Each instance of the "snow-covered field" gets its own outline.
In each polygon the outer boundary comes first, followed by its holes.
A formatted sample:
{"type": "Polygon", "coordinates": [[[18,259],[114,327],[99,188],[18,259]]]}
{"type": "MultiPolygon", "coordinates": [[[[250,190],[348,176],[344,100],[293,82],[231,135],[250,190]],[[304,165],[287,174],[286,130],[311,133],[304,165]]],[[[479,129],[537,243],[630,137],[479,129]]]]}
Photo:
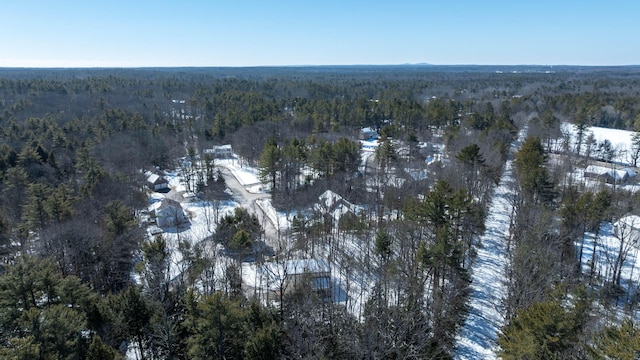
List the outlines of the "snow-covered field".
{"type": "MultiPolygon", "coordinates": [[[[611,143],[614,154],[612,161],[619,164],[630,165],[632,161],[631,156],[633,147],[632,140],[634,133],[633,131],[614,129],[599,127],[588,127],[583,135],[583,142],[581,148],[581,153],[585,153],[587,146],[586,141],[591,134],[596,143],[593,146],[594,150],[600,144],[607,140],[611,143]]],[[[570,137],[570,145],[573,150],[577,145],[577,130],[574,124],[566,122],[562,122],[561,127],[562,133],[570,137]]]]}

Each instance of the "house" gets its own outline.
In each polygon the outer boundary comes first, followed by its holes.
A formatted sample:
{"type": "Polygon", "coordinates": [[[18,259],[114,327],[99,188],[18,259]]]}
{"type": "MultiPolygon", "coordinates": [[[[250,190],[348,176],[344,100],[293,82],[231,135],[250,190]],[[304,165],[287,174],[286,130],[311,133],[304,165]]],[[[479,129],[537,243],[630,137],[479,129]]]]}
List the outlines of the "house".
{"type": "Polygon", "coordinates": [[[184,212],[180,203],[174,200],[169,199],[165,198],[159,204],[156,208],[155,211],[157,226],[161,228],[174,227],[189,223],[189,219],[184,212]]]}
{"type": "Polygon", "coordinates": [[[378,138],[379,136],[377,132],[374,128],[370,127],[367,127],[360,130],[359,137],[362,140],[373,140],[378,138]]]}
{"type": "Polygon", "coordinates": [[[614,169],[606,167],[594,165],[589,165],[584,172],[584,177],[594,178],[602,181],[609,184],[619,184],[628,182],[630,178],[634,178],[637,174],[629,168],[619,169],[614,169]]]}
{"type": "Polygon", "coordinates": [[[232,145],[228,144],[226,145],[214,146],[213,148],[209,149],[204,149],[204,154],[209,154],[213,155],[214,158],[227,158],[232,157],[233,153],[232,145]]]}
{"type": "Polygon", "coordinates": [[[317,259],[301,259],[299,260],[290,260],[285,263],[285,280],[288,292],[301,287],[308,287],[322,299],[330,299],[332,294],[331,287],[331,277],[329,265],[325,260],[317,259]]]}
{"type": "Polygon", "coordinates": [[[169,190],[169,181],[165,178],[164,177],[157,174],[152,173],[148,173],[147,180],[147,186],[154,191],[158,191],[169,190]]]}
{"type": "Polygon", "coordinates": [[[618,220],[614,225],[614,235],[624,242],[632,241],[630,242],[637,246],[640,246],[640,216],[634,215],[628,215],[618,220]]]}

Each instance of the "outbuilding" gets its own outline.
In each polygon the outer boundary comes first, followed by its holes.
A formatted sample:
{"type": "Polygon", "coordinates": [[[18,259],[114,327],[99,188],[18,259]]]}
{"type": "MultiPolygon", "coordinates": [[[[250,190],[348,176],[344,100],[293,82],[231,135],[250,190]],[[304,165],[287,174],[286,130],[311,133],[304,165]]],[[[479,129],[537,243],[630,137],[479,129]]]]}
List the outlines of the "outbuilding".
{"type": "Polygon", "coordinates": [[[169,190],[169,182],[167,179],[160,175],[154,173],[150,173],[147,178],[147,184],[151,190],[159,192],[166,190],[169,190]]]}

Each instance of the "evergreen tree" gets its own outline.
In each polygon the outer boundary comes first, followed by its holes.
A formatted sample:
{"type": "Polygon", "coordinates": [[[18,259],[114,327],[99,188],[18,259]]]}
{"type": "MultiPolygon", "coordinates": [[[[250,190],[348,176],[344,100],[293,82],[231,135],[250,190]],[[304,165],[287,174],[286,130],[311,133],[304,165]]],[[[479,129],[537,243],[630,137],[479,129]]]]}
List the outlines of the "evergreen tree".
{"type": "Polygon", "coordinates": [[[575,347],[578,346],[578,338],[580,331],[581,322],[585,309],[579,304],[569,308],[565,308],[560,299],[553,299],[546,301],[532,304],[527,308],[519,310],[514,318],[510,320],[508,324],[503,327],[497,342],[500,347],[499,356],[505,360],[514,359],[565,359],[571,351],[576,351],[575,347]]]}
{"type": "Polygon", "coordinates": [[[154,310],[151,304],[142,294],[138,287],[131,285],[124,291],[116,295],[109,295],[102,304],[101,313],[110,323],[113,328],[114,336],[122,340],[130,340],[135,343],[141,359],[144,360],[147,349],[146,345],[150,333],[149,324],[154,310]]]}
{"type": "Polygon", "coordinates": [[[333,160],[335,164],[333,169],[334,173],[341,173],[352,174],[356,172],[360,163],[360,144],[345,138],[339,138],[333,145],[333,160]]]}
{"type": "Polygon", "coordinates": [[[94,335],[91,342],[86,355],[85,360],[123,360],[124,358],[113,348],[107,345],[102,341],[98,335],[94,335]]]}
{"type": "Polygon", "coordinates": [[[375,158],[379,166],[383,171],[387,171],[392,162],[397,159],[397,155],[396,150],[390,139],[386,137],[381,138],[381,142],[375,151],[375,158]]]}
{"type": "Polygon", "coordinates": [[[638,131],[633,134],[632,139],[632,144],[631,151],[629,155],[630,158],[632,163],[632,166],[636,167],[638,162],[638,159],[640,159],[640,131],[638,131]]]}
{"type": "Polygon", "coordinates": [[[41,183],[31,183],[27,189],[27,200],[23,208],[22,220],[29,230],[38,230],[44,228],[48,219],[47,210],[47,201],[51,193],[51,189],[48,185],[41,183]]]}
{"type": "Polygon", "coordinates": [[[169,288],[169,283],[170,251],[167,247],[166,240],[160,235],[149,241],[147,241],[142,244],[143,261],[137,266],[141,271],[149,293],[150,297],[158,301],[162,302],[168,294],[169,288]]]}
{"type": "Polygon", "coordinates": [[[640,331],[631,319],[625,319],[620,326],[608,326],[596,335],[593,344],[589,348],[589,354],[592,359],[604,360],[607,359],[632,360],[640,358],[640,331]]]}
{"type": "Polygon", "coordinates": [[[553,198],[553,185],[550,181],[548,173],[544,165],[546,160],[543,148],[539,138],[535,137],[527,137],[522,145],[521,149],[517,152],[514,163],[517,171],[517,176],[526,201],[530,203],[549,203],[553,198]]]}
{"type": "Polygon", "coordinates": [[[275,138],[271,136],[267,141],[264,146],[263,150],[258,163],[260,179],[264,182],[269,182],[274,192],[277,188],[277,176],[280,170],[280,167],[282,155],[275,138]]]}
{"type": "Polygon", "coordinates": [[[58,223],[70,219],[74,212],[73,205],[74,198],[73,198],[71,190],[69,186],[65,184],[61,184],[54,190],[46,200],[45,207],[46,212],[49,218],[58,223]]]}
{"type": "Polygon", "coordinates": [[[4,346],[0,353],[5,358],[18,358],[53,359],[80,358],[86,352],[88,344],[85,335],[89,330],[88,318],[96,302],[95,296],[88,287],[72,276],[63,278],[48,259],[39,259],[28,257],[21,257],[15,265],[7,267],[5,274],[0,275],[0,336],[0,340],[4,346]]]}

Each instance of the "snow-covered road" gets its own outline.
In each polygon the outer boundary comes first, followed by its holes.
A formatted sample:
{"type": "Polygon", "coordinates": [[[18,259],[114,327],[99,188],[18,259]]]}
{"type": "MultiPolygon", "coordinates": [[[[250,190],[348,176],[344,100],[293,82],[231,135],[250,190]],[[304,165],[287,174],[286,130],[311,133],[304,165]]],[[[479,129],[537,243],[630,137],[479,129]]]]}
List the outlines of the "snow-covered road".
{"type": "Polygon", "coordinates": [[[527,128],[525,127],[520,132],[517,140],[512,144],[510,159],[506,162],[499,186],[495,189],[486,220],[486,230],[480,241],[480,246],[477,250],[477,256],[472,267],[472,276],[471,293],[469,301],[469,313],[462,328],[457,337],[457,344],[454,355],[454,359],[496,359],[496,342],[498,334],[504,322],[502,304],[507,292],[505,273],[507,262],[506,244],[510,234],[510,221],[513,207],[512,202],[514,195],[513,156],[526,136],[527,128]]]}

